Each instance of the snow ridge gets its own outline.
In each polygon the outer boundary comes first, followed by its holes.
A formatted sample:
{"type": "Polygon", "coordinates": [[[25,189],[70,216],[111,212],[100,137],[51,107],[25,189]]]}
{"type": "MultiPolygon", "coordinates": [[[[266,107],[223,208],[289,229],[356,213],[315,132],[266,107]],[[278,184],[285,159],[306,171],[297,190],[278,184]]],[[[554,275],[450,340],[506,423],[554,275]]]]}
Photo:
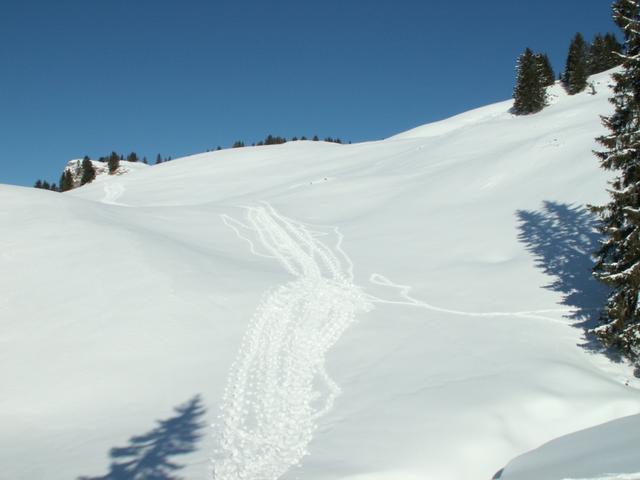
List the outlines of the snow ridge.
{"type": "Polygon", "coordinates": [[[231,370],[222,407],[221,421],[218,426],[219,448],[214,459],[213,475],[216,480],[275,480],[301,461],[313,436],[317,420],[330,411],[341,388],[327,375],[324,356],[356,318],[356,313],[370,309],[371,305],[353,282],[353,265],[341,247],[342,237],[336,227],[337,241],[331,248],[320,240],[327,232],[311,230],[309,226],[284,217],[268,204],[264,203],[256,207],[246,207],[247,224],[223,214],[222,219],[242,239],[248,242],[253,254],[278,260],[295,279],[274,289],[265,295],[251,322],[236,360],[231,370]],[[265,253],[261,253],[246,233],[253,232],[265,253]]]}

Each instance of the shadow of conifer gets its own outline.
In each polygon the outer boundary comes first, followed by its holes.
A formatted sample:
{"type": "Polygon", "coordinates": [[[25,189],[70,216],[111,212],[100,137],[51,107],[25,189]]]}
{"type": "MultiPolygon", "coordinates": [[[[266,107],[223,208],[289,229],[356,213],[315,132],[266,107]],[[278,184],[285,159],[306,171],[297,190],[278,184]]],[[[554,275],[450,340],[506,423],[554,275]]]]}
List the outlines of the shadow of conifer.
{"type": "Polygon", "coordinates": [[[515,213],[519,222],[519,233],[518,238],[534,256],[536,266],[553,279],[545,288],[562,293],[561,303],[573,309],[567,317],[575,321],[574,326],[584,329],[585,341],[582,347],[595,351],[604,352],[612,359],[618,361],[620,357],[613,352],[606,351],[590,331],[598,324],[602,309],[611,290],[593,277],[594,255],[599,248],[601,236],[598,230],[598,219],[586,207],[546,201],[542,209],[537,211],[519,210],[515,213]]]}
{"type": "Polygon", "coordinates": [[[175,473],[184,467],[172,459],[173,457],[190,453],[196,450],[196,443],[202,437],[201,431],[204,426],[201,419],[205,412],[200,396],[196,395],[186,403],[175,408],[176,415],[167,419],[157,421],[157,426],[148,432],[138,436],[131,437],[127,446],[112,448],[110,452],[111,463],[109,472],[105,476],[91,477],[79,477],[79,480],[179,480],[175,473]]]}

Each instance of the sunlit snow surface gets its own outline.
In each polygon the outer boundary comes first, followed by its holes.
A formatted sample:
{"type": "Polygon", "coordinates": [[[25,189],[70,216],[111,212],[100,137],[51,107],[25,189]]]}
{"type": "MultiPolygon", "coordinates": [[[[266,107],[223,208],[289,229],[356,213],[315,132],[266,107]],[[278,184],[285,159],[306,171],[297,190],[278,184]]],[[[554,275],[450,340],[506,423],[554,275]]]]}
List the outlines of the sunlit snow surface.
{"type": "MultiPolygon", "coordinates": [[[[597,93],[569,97],[553,86],[553,104],[537,115],[513,117],[506,101],[380,141],[350,145],[304,142],[206,153],[108,178],[62,195],[35,189],[0,186],[0,375],[0,479],[137,478],[222,478],[303,480],[489,479],[513,458],[563,435],[640,411],[638,384],[627,364],[612,361],[584,336],[584,327],[595,320],[606,291],[590,277],[590,253],[597,244],[593,219],[583,205],[605,201],[606,178],[593,155],[594,138],[604,132],[598,116],[610,112],[607,74],[593,78],[597,93]]],[[[566,478],[596,478],[635,472],[611,470],[570,474],[566,478]]]]}

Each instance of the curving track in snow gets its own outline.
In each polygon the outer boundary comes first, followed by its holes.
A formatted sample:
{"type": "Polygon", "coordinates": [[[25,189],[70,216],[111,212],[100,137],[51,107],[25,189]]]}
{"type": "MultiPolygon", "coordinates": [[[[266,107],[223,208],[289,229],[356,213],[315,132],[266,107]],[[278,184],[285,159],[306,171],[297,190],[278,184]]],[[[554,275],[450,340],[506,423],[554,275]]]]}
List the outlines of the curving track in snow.
{"type": "Polygon", "coordinates": [[[125,206],[124,204],[118,202],[118,199],[123,195],[125,191],[125,187],[121,183],[115,182],[111,183],[104,183],[104,196],[101,202],[107,204],[125,206]]]}
{"type": "Polygon", "coordinates": [[[301,461],[311,440],[318,418],[330,411],[340,389],[325,371],[325,355],[355,319],[357,314],[372,307],[361,291],[353,282],[353,265],[341,248],[342,237],[336,229],[337,243],[331,247],[320,241],[330,233],[312,230],[309,226],[284,217],[266,203],[259,206],[246,208],[246,224],[223,214],[223,221],[248,243],[254,254],[276,259],[294,279],[269,292],[261,302],[251,322],[240,351],[231,371],[223,403],[218,435],[220,440],[219,449],[214,460],[213,476],[217,480],[275,480],[301,461]]]}

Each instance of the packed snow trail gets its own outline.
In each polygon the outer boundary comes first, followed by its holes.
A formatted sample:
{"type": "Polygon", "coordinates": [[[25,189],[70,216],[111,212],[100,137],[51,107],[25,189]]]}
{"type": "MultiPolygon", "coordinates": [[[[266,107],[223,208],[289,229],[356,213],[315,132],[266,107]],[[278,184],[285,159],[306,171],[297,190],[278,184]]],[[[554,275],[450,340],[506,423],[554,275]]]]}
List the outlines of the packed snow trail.
{"type": "Polygon", "coordinates": [[[325,355],[359,313],[372,307],[353,281],[353,266],[341,247],[342,236],[334,229],[339,238],[333,249],[318,240],[329,233],[311,230],[309,226],[284,217],[266,203],[259,206],[246,208],[247,225],[223,214],[223,221],[248,243],[254,255],[277,259],[295,279],[266,293],[252,320],[235,363],[232,367],[223,403],[219,432],[219,449],[214,459],[213,475],[216,480],[275,480],[301,461],[312,438],[317,419],[329,411],[340,390],[325,370],[325,355]],[[248,235],[258,237],[258,248],[248,235]]]}

